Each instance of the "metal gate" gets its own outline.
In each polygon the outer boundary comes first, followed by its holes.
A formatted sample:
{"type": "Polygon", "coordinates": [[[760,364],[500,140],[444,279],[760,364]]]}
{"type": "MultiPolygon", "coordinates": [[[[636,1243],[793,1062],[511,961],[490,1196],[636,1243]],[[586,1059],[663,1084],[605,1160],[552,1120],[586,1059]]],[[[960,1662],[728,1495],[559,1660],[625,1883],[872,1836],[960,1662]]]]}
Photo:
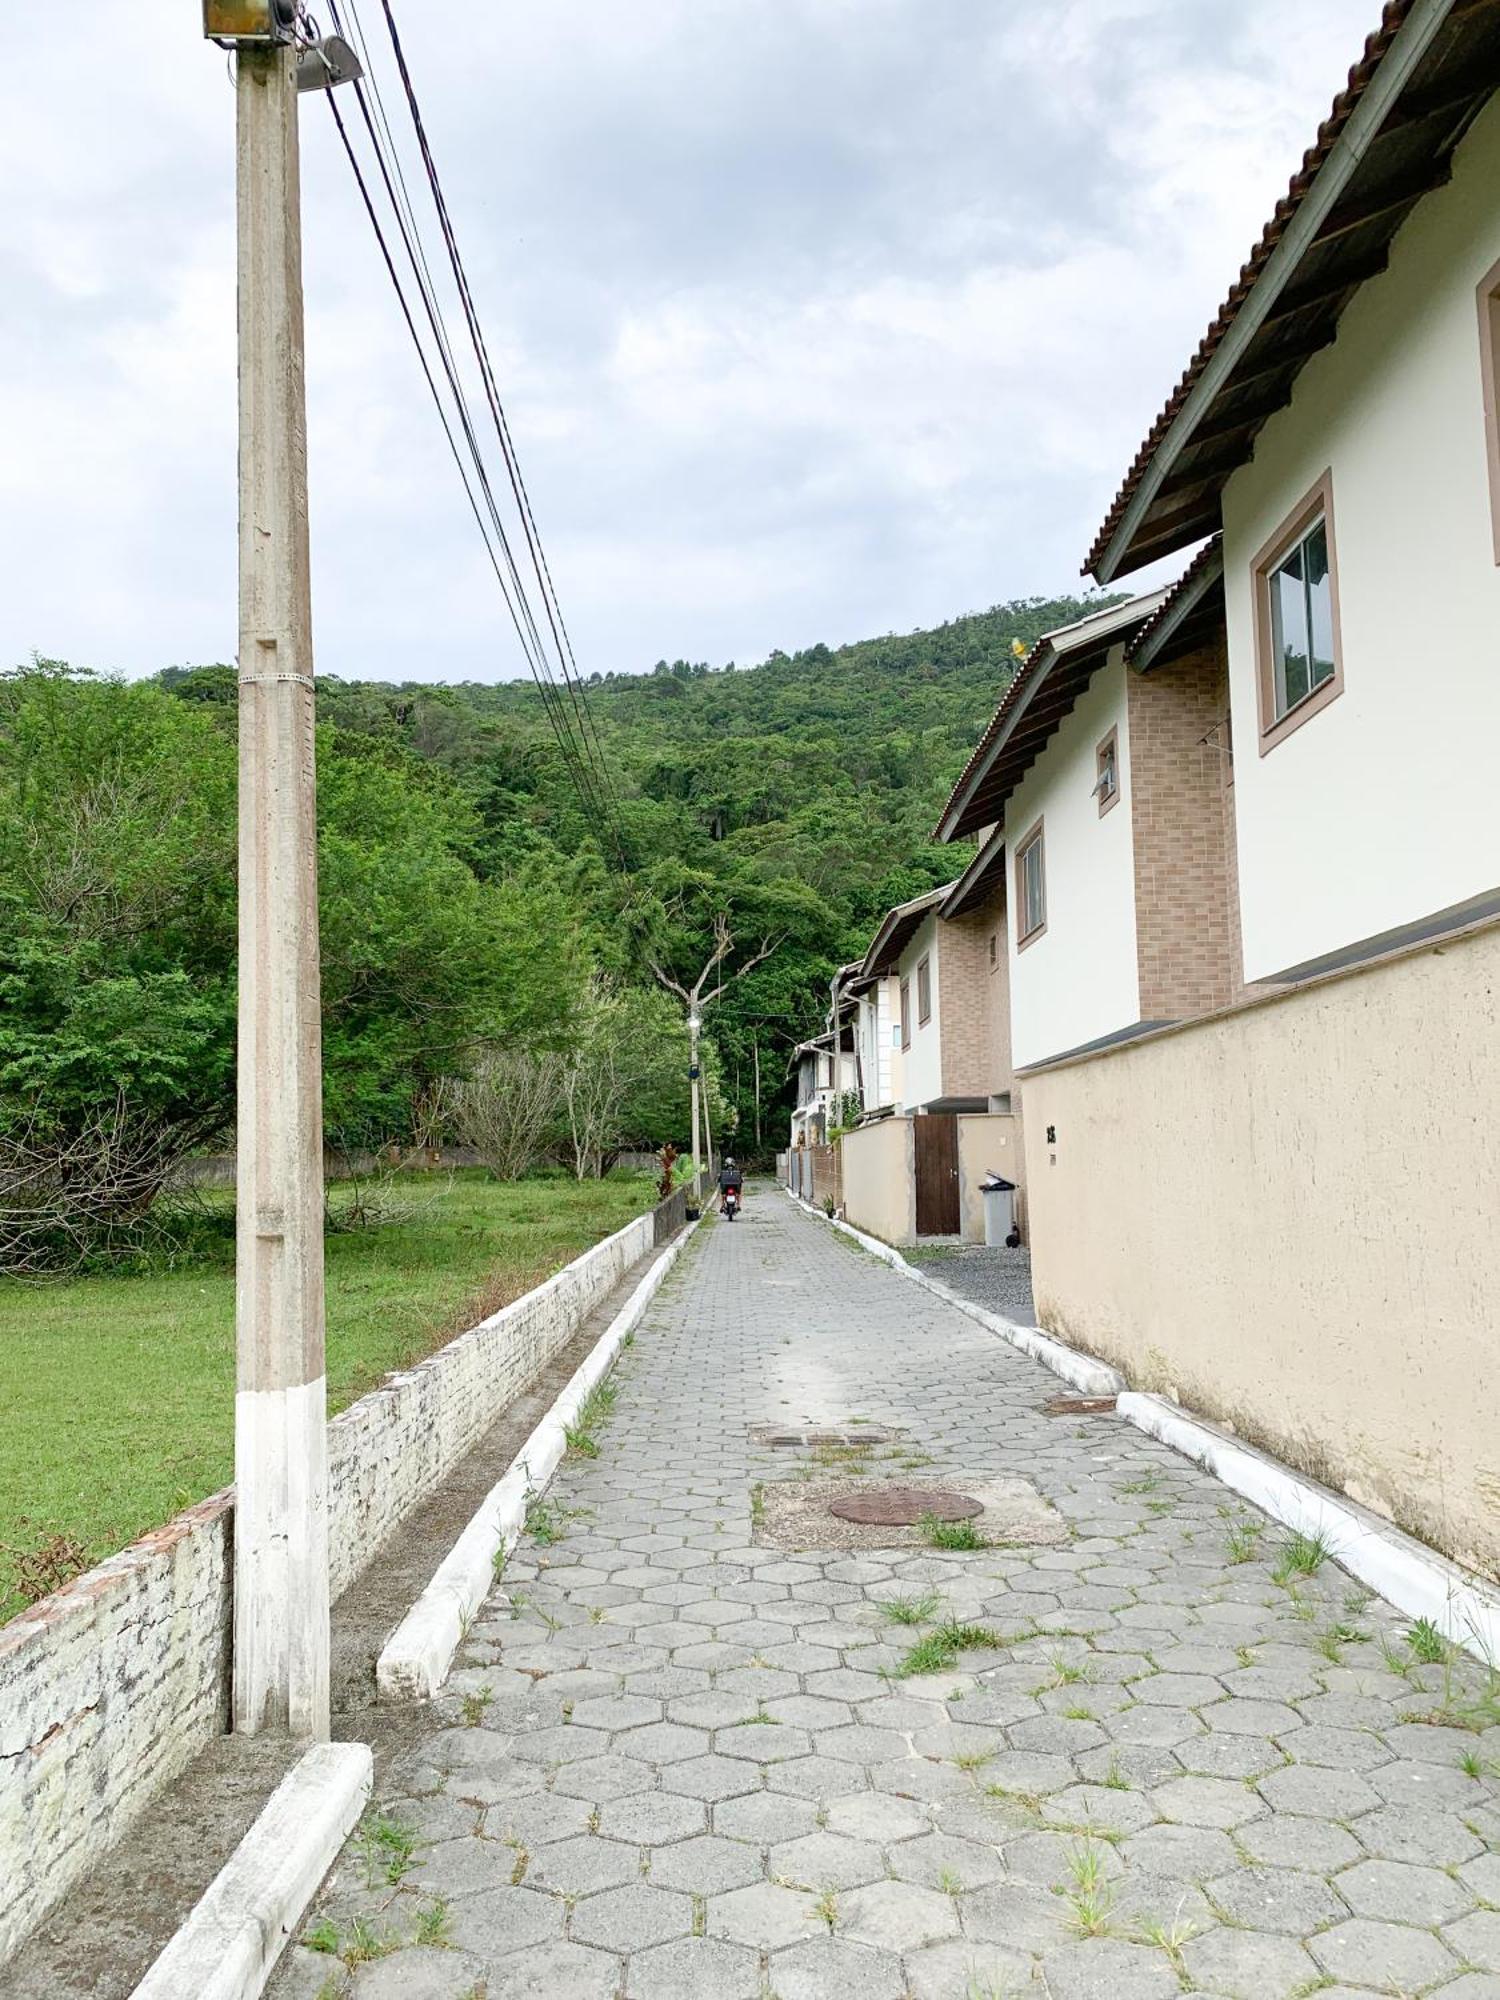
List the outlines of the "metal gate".
{"type": "Polygon", "coordinates": [[[957,1115],[951,1113],[918,1115],[912,1119],[916,1192],[916,1232],[918,1237],[957,1236],[960,1232],[960,1193],[957,1115]]]}

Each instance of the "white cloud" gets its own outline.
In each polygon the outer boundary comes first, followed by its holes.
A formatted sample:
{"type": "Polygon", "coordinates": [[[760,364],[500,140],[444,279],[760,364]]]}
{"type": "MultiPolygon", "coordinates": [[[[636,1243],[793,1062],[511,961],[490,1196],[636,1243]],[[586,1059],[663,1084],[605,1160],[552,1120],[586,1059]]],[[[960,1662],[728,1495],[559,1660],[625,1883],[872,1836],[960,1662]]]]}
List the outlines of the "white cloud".
{"type": "MultiPolygon", "coordinates": [[[[630,10],[559,0],[542,10],[476,9],[429,0],[403,9],[404,33],[567,613],[584,667],[643,667],[662,654],[718,659],[934,621],[1003,596],[1066,589],[1115,486],[1357,52],[1372,1],[1071,0],[1041,8],[1007,0],[642,0],[630,10]]],[[[34,9],[17,24],[0,104],[0,440],[0,658],[38,649],[130,671],[231,653],[234,641],[232,95],[185,6],[123,90],[110,50],[79,63],[77,22],[34,9]],[[32,78],[67,71],[68,91],[36,90],[32,78]]],[[[522,665],[324,110],[312,100],[303,114],[310,416],[319,665],[349,675],[506,676],[522,665]]]]}

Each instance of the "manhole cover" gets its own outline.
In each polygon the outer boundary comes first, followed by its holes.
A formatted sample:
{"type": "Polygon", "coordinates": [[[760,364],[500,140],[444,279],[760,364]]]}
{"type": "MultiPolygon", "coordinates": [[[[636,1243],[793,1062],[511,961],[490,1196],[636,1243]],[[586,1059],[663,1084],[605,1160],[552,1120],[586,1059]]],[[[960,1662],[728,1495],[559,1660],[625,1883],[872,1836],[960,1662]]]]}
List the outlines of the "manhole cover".
{"type": "Polygon", "coordinates": [[[976,1517],[984,1511],[982,1501],[951,1490],[894,1486],[842,1495],[830,1502],[829,1512],[841,1519],[864,1525],[881,1526],[902,1526],[914,1524],[926,1516],[943,1521],[954,1521],[976,1517]]]}

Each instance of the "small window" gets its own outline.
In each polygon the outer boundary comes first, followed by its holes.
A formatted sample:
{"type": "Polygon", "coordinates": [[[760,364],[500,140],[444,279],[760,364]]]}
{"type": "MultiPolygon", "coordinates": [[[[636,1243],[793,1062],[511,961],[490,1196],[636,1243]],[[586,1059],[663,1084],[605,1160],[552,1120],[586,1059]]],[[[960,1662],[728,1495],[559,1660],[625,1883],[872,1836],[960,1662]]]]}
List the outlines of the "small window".
{"type": "Polygon", "coordinates": [[[996,970],[998,965],[998,934],[993,932],[989,935],[988,946],[988,958],[991,971],[996,970]]]}
{"type": "Polygon", "coordinates": [[[1022,950],[1046,930],[1045,869],[1043,823],[1039,819],[1017,848],[1015,857],[1017,915],[1018,919],[1017,948],[1022,950]]]}
{"type": "Polygon", "coordinates": [[[931,984],[930,961],[925,957],[918,962],[916,970],[918,1005],[918,1024],[925,1025],[931,1018],[931,984]]]}
{"type": "Polygon", "coordinates": [[[909,1049],[911,1045],[910,981],[903,979],[900,983],[900,1045],[903,1050],[909,1049]]]}
{"type": "Polygon", "coordinates": [[[1256,561],[1258,684],[1262,754],[1342,691],[1330,480],[1327,474],[1278,532],[1256,561]]]}
{"type": "Polygon", "coordinates": [[[1118,732],[1114,727],[1096,747],[1096,781],[1094,789],[1098,812],[1101,817],[1117,804],[1119,799],[1118,732]]]}
{"type": "Polygon", "coordinates": [[[1480,283],[1478,294],[1482,391],[1491,502],[1493,548],[1496,562],[1500,565],[1500,264],[1496,264],[1480,283]]]}

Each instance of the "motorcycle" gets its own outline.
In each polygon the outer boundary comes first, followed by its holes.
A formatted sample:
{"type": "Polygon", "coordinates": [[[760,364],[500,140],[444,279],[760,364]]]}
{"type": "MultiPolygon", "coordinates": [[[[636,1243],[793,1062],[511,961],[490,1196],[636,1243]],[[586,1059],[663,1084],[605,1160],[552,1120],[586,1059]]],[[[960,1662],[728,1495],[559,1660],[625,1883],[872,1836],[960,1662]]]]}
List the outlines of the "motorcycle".
{"type": "Polygon", "coordinates": [[[740,1197],[737,1189],[731,1187],[725,1190],[723,1201],[723,1210],[726,1220],[732,1222],[736,1217],[738,1210],[740,1197]]]}

